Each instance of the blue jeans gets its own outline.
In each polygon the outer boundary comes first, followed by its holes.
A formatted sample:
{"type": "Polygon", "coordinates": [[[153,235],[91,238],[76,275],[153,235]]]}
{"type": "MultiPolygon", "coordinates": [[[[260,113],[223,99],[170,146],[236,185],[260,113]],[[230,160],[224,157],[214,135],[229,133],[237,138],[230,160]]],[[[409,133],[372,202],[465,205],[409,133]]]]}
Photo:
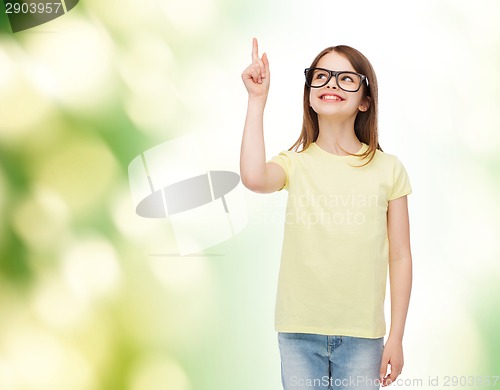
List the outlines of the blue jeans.
{"type": "Polygon", "coordinates": [[[344,336],[278,332],[278,339],[281,358],[281,377],[284,390],[341,389],[348,389],[357,390],[366,389],[375,390],[380,388],[379,375],[384,344],[384,337],[374,339],[344,336]]]}

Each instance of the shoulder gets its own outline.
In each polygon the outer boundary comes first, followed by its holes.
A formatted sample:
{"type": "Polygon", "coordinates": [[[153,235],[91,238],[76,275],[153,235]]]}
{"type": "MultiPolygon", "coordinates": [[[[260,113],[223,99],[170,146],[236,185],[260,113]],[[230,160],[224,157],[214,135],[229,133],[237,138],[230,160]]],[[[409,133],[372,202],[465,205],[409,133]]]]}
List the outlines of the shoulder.
{"type": "Polygon", "coordinates": [[[304,156],[312,154],[311,153],[312,148],[311,144],[307,149],[299,150],[284,150],[279,153],[290,157],[291,158],[300,158],[304,156]]]}
{"type": "Polygon", "coordinates": [[[294,160],[297,153],[293,151],[286,150],[282,150],[276,154],[274,154],[270,160],[271,161],[283,161],[290,162],[294,160]]]}
{"type": "Polygon", "coordinates": [[[377,163],[385,167],[394,169],[403,165],[400,160],[396,155],[389,153],[381,151],[377,149],[375,153],[374,160],[377,163]]]}
{"type": "Polygon", "coordinates": [[[289,150],[283,150],[276,154],[271,158],[271,161],[277,161],[281,160],[283,161],[287,161],[290,163],[300,160],[306,157],[310,157],[310,153],[306,150],[301,151],[289,150]]]}
{"type": "Polygon", "coordinates": [[[387,200],[390,201],[402,196],[412,194],[412,188],[408,174],[404,166],[400,160],[396,155],[384,152],[378,151],[377,150],[380,162],[383,167],[384,175],[388,183],[390,183],[390,188],[387,193],[387,200]]]}
{"type": "Polygon", "coordinates": [[[267,162],[272,162],[277,164],[281,166],[285,171],[288,175],[288,172],[292,170],[295,165],[296,156],[296,152],[285,150],[281,150],[278,154],[274,154],[273,157],[267,162]]]}
{"type": "Polygon", "coordinates": [[[388,163],[396,161],[398,159],[396,155],[386,152],[380,151],[382,150],[377,149],[375,153],[375,156],[383,162],[388,163]]]}

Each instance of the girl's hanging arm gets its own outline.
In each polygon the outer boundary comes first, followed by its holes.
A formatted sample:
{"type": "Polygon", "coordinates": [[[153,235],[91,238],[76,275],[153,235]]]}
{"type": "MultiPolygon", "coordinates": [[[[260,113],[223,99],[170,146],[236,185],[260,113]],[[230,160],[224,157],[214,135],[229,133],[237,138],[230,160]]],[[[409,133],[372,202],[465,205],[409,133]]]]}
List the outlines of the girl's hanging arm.
{"type": "Polygon", "coordinates": [[[387,364],[391,364],[391,374],[386,378],[393,382],[401,372],[404,364],[402,342],[412,286],[412,261],[410,245],[410,234],[407,199],[407,195],[402,197],[389,201],[387,216],[387,224],[389,244],[389,269],[390,285],[391,307],[391,325],[389,335],[384,348],[380,373],[382,377],[386,377],[387,369],[387,364]]]}
{"type": "Polygon", "coordinates": [[[249,95],[247,112],[242,141],[240,159],[240,171],[242,182],[246,187],[255,192],[262,193],[268,193],[276,191],[285,185],[285,173],[282,167],[274,163],[266,163],[265,149],[263,129],[263,116],[268,94],[270,82],[269,64],[266,53],[259,59],[258,52],[258,42],[254,37],[253,41],[252,60],[252,64],[243,71],[242,78],[249,95]]]}

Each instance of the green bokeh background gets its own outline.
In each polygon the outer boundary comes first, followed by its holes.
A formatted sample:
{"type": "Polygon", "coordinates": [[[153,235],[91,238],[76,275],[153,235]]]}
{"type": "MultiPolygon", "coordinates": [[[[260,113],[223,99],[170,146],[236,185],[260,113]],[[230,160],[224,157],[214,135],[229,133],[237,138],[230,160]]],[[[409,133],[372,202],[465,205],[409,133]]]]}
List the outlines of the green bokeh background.
{"type": "MultiPolygon", "coordinates": [[[[409,197],[414,268],[414,283],[404,342],[405,366],[399,387],[437,388],[428,379],[437,377],[439,386],[453,385],[454,378],[500,375],[499,221],[500,137],[497,109],[500,102],[499,5],[496,1],[370,2],[311,1],[147,0],[142,2],[86,0],[60,19],[14,35],[2,8],[0,32],[0,389],[44,390],[269,389],[280,389],[280,363],[273,318],[286,192],[259,196],[239,186],[246,200],[249,223],[241,233],[196,257],[172,258],[152,255],[168,251],[175,242],[168,220],[153,221],[135,216],[127,176],[128,163],[143,151],[184,134],[200,133],[211,140],[206,151],[220,168],[239,172],[239,152],[247,98],[239,75],[250,62],[251,38],[255,35],[270,58],[272,79],[265,119],[266,152],[268,158],[289,147],[298,137],[301,123],[302,71],[324,47],[344,43],[359,48],[374,64],[380,84],[380,136],[383,149],[401,158],[410,176],[414,193],[409,197]]],[[[390,327],[390,304],[386,301],[386,318],[390,327]]],[[[454,388],[475,388],[479,385],[458,385],[454,388]]]]}

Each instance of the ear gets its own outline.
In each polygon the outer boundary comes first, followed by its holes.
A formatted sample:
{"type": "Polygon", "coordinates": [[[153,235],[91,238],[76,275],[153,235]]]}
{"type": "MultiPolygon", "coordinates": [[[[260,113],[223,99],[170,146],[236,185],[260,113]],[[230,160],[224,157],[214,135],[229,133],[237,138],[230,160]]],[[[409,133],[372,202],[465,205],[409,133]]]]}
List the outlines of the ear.
{"type": "Polygon", "coordinates": [[[360,112],[365,112],[369,109],[371,101],[371,97],[369,96],[364,96],[358,108],[360,112]]]}

